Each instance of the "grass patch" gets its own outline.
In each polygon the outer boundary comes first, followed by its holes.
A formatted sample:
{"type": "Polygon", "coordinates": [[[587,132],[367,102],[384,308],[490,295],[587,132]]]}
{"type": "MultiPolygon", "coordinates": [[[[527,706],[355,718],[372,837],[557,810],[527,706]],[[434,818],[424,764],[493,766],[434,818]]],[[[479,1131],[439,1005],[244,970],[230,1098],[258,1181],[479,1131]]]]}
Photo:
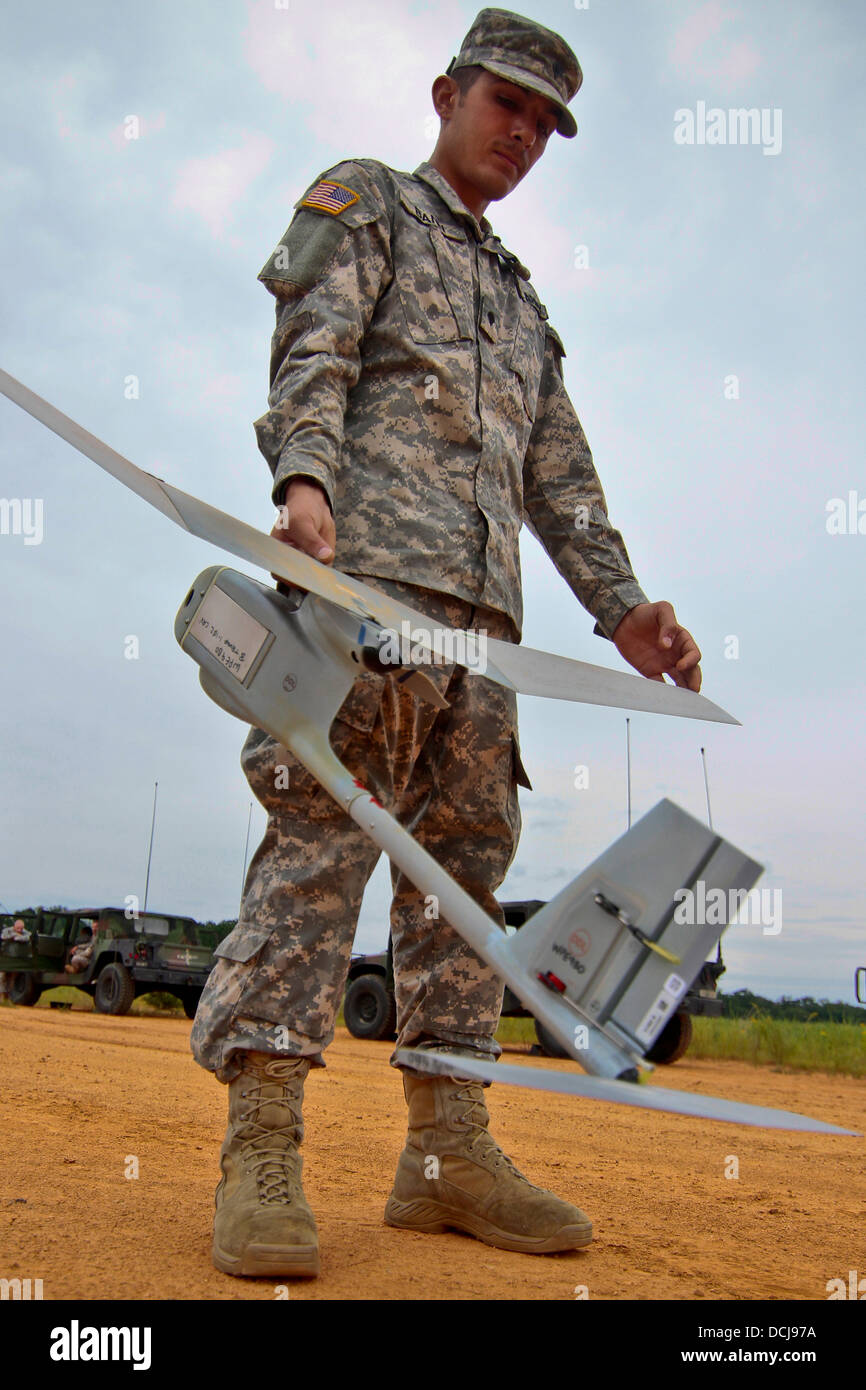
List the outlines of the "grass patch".
{"type": "Polygon", "coordinates": [[[687,1055],[695,1058],[740,1060],[757,1065],[770,1064],[792,1070],[815,1070],[866,1078],[866,1024],[806,1022],[774,1019],[758,1015],[747,1019],[694,1017],[694,1036],[687,1055]]]}
{"type": "MultiPolygon", "coordinates": [[[[866,1025],[859,1023],[808,1022],[789,1020],[779,1020],[758,1015],[752,1018],[730,1019],[697,1016],[693,1018],[694,1034],[687,1056],[697,1059],[730,1060],[744,1061],[756,1065],[772,1065],[792,1070],[806,1070],[866,1077],[866,1025]]],[[[501,1043],[536,1043],[534,1020],[526,1018],[502,1018],[495,1037],[501,1043]]]]}
{"type": "Polygon", "coordinates": [[[160,991],[155,991],[138,997],[134,1002],[130,1010],[131,1014],[157,1016],[185,1016],[183,1006],[180,1000],[171,993],[160,991]]]}
{"type": "Polygon", "coordinates": [[[52,1001],[67,1004],[77,1011],[93,1011],[93,1002],[89,995],[73,986],[59,986],[43,991],[35,1007],[48,1007],[52,1001]]]}
{"type": "Polygon", "coordinates": [[[536,1044],[537,1040],[535,1029],[535,1022],[533,1018],[501,1018],[495,1035],[498,1042],[503,1043],[513,1043],[536,1044]]]}

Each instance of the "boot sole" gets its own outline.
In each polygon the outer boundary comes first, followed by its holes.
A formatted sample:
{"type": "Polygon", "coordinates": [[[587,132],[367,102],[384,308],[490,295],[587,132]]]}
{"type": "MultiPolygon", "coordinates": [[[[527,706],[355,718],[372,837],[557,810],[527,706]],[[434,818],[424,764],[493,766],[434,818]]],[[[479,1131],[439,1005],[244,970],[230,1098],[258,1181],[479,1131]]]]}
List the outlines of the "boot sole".
{"type": "Polygon", "coordinates": [[[292,1246],[253,1244],[246,1247],[240,1256],[231,1256],[224,1252],[214,1243],[212,1249],[212,1263],[220,1271],[233,1276],[254,1276],[317,1277],[320,1271],[319,1254],[317,1246],[292,1246]]]}
{"type": "Polygon", "coordinates": [[[461,1212],[432,1201],[401,1202],[392,1197],[386,1205],[384,1220],[389,1226],[427,1233],[443,1233],[449,1229],[454,1229],[470,1235],[491,1246],[518,1253],[541,1254],[581,1248],[591,1243],[593,1231],[591,1222],[577,1223],[562,1228],[550,1236],[537,1238],[504,1231],[480,1217],[461,1212]]]}

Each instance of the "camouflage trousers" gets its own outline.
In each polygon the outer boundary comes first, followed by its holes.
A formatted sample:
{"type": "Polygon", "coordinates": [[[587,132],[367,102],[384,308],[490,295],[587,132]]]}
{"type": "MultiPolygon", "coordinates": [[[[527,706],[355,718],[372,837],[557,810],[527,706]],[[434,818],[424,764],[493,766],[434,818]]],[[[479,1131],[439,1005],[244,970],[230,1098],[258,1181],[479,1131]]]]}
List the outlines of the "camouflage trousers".
{"type": "MultiPolygon", "coordinates": [[[[191,1041],[195,1059],[226,1083],[238,1074],[243,1050],[310,1056],[314,1065],[324,1065],[321,1054],[331,1041],[344,988],[363,892],[381,852],[287,749],[259,729],[251,729],[240,759],[254,794],[269,813],[266,833],[249,866],[237,926],[222,943],[196,1014],[191,1041]]],[[[332,724],[330,742],[338,757],[495,921],[505,920],[494,896],[515,854],[521,826],[517,785],[530,786],[520,761],[515,694],[454,664],[424,668],[450,706],[443,711],[413,695],[394,675],[361,674],[332,724]]],[[[434,1047],[496,1059],[501,1052],[494,1038],[502,1000],[502,982],[401,872],[392,865],[391,927],[397,1008],[398,1047],[434,1047]]],[[[440,623],[514,641],[517,634],[508,616],[440,593],[389,580],[363,577],[366,583],[401,599],[440,623]]]]}

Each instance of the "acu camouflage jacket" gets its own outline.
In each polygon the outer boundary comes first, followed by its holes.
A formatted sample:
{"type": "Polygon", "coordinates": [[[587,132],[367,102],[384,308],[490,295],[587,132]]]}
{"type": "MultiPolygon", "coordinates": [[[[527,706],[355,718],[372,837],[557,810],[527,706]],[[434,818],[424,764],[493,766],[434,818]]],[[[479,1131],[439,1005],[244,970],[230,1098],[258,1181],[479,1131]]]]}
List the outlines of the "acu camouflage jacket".
{"type": "Polygon", "coordinates": [[[274,475],[273,501],[279,506],[286,483],[299,474],[317,480],[327,492],[337,527],[336,567],[352,574],[401,579],[507,613],[521,632],[522,610],[518,533],[525,520],[577,597],[597,620],[596,630],[609,636],[627,610],[647,599],[635,580],[621,536],[608,520],[605,499],[583,431],[561,379],[562,344],[529,281],[529,272],[493,233],[486,218],[479,223],[440,173],[425,162],[411,176],[366,158],[344,162],[325,172],[298,202],[293,221],[259,277],[277,299],[277,322],[272,344],[270,409],[255,425],[258,443],[274,475]]]}

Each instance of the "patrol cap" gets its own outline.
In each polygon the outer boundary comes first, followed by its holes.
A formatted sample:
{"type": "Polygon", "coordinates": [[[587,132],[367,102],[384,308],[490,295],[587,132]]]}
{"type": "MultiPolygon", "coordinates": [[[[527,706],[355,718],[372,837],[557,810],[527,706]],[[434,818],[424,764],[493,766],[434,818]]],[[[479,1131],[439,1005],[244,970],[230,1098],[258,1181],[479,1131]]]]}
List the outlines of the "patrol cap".
{"type": "Polygon", "coordinates": [[[557,131],[569,139],[577,133],[577,125],[567,105],[582,85],[583,75],[577,58],[571,49],[559,35],[528,18],[500,8],[485,8],[479,12],[464,40],[459,53],[448,66],[447,74],[451,75],[455,68],[478,65],[498,76],[545,97],[559,109],[557,131]]]}

